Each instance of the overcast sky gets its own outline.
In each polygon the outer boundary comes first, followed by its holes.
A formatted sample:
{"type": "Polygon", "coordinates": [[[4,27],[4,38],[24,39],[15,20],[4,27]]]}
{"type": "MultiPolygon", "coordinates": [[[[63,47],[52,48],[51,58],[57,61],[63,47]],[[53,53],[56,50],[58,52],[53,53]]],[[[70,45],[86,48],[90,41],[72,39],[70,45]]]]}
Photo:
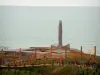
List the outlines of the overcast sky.
{"type": "Polygon", "coordinates": [[[0,0],[0,5],[10,5],[17,6],[15,5],[20,6],[100,6],[100,0],[0,0]]]}
{"type": "Polygon", "coordinates": [[[80,49],[80,46],[83,45],[84,47],[84,51],[87,51],[88,48],[93,48],[94,45],[98,46],[97,47],[98,53],[99,51],[100,47],[100,34],[99,36],[100,28],[100,14],[99,16],[100,11],[100,7],[31,7],[23,6],[25,7],[11,6],[0,6],[0,44],[12,48],[20,48],[18,47],[26,48],[32,46],[49,46],[52,44],[57,44],[58,42],[58,28],[59,20],[62,20],[63,28],[63,44],[66,44],[70,43],[72,48],[75,48],[80,49]]]}

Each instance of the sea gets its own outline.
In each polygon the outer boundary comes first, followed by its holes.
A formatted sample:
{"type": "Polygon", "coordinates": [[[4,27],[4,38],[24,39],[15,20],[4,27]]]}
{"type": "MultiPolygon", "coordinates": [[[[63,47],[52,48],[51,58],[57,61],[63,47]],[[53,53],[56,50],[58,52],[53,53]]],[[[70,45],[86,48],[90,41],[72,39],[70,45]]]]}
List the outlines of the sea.
{"type": "Polygon", "coordinates": [[[62,20],[63,37],[62,39],[63,45],[70,44],[71,49],[72,48],[79,49],[80,51],[80,47],[83,46],[83,51],[87,53],[94,53],[94,46],[96,46],[97,50],[97,55],[100,55],[100,16],[100,7],[98,6],[87,6],[81,7],[83,6],[77,6],[55,7],[45,7],[41,6],[36,7],[30,6],[0,6],[0,48],[2,48],[4,47],[8,49],[17,50],[20,48],[25,49],[31,47],[45,46],[58,45],[58,32],[59,20],[62,20]]]}

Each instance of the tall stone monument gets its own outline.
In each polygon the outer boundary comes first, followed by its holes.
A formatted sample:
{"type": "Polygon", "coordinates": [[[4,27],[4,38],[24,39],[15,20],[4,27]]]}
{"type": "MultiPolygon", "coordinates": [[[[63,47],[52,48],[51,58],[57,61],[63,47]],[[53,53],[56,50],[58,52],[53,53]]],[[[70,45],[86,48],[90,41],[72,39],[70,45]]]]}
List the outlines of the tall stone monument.
{"type": "Polygon", "coordinates": [[[62,46],[62,22],[63,21],[59,20],[59,24],[58,31],[58,47],[61,48],[62,46]]]}

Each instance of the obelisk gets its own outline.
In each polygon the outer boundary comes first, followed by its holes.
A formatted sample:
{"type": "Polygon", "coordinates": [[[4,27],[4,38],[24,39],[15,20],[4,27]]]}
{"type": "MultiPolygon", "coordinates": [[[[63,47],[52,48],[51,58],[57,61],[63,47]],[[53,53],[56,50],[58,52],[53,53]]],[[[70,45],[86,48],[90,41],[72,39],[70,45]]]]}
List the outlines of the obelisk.
{"type": "Polygon", "coordinates": [[[58,47],[61,48],[62,46],[62,22],[63,21],[59,20],[59,24],[58,31],[58,47]]]}

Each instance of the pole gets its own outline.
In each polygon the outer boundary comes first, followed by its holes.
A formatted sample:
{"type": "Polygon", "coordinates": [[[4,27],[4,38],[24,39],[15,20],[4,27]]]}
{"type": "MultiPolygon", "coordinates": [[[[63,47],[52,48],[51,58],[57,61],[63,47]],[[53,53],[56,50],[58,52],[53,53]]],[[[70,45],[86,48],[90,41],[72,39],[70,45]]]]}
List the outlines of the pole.
{"type": "Polygon", "coordinates": [[[66,65],[67,57],[67,48],[65,48],[65,63],[66,65]]]}
{"type": "Polygon", "coordinates": [[[96,59],[96,46],[94,46],[94,62],[96,59]]]}
{"type": "Polygon", "coordinates": [[[60,54],[60,65],[62,65],[62,56],[60,54]]]}
{"type": "Polygon", "coordinates": [[[19,55],[20,65],[22,64],[22,60],[21,57],[22,59],[21,51],[21,47],[19,50],[19,55]]]}
{"type": "Polygon", "coordinates": [[[35,49],[35,61],[37,57],[37,53],[35,49]]]}
{"type": "Polygon", "coordinates": [[[51,65],[52,63],[52,45],[50,49],[50,53],[51,65]]]}
{"type": "Polygon", "coordinates": [[[82,45],[81,47],[81,62],[82,60],[82,45]]]}
{"type": "Polygon", "coordinates": [[[66,64],[68,53],[67,55],[67,50],[70,50],[70,44],[67,45],[63,47],[65,50],[65,64],[66,64]]]}

